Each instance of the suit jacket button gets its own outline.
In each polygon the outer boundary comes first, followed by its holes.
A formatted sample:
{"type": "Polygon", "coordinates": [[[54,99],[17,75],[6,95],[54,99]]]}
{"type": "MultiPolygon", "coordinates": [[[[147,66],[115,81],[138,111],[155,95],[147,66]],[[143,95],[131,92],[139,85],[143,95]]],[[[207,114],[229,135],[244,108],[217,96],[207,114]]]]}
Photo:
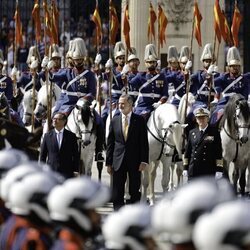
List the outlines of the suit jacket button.
{"type": "Polygon", "coordinates": [[[193,159],[196,160],[196,158],[193,159]]]}

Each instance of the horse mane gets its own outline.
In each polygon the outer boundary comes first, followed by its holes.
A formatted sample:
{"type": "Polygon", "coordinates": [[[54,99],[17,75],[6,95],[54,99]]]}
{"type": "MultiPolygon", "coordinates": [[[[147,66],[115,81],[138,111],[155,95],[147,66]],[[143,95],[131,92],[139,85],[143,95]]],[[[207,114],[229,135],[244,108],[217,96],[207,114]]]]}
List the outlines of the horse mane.
{"type": "Polygon", "coordinates": [[[92,116],[90,107],[88,103],[86,102],[84,102],[84,104],[81,108],[81,112],[82,120],[85,126],[88,126],[89,120],[91,116],[92,116]]]}
{"type": "Polygon", "coordinates": [[[245,120],[248,120],[250,116],[249,111],[249,107],[247,102],[241,94],[233,94],[235,95],[231,96],[227,104],[226,104],[224,112],[220,123],[220,127],[223,127],[226,121],[227,121],[229,133],[231,134],[235,133],[236,128],[235,125],[235,116],[234,116],[236,109],[236,107],[239,107],[241,111],[242,115],[245,120]]]}

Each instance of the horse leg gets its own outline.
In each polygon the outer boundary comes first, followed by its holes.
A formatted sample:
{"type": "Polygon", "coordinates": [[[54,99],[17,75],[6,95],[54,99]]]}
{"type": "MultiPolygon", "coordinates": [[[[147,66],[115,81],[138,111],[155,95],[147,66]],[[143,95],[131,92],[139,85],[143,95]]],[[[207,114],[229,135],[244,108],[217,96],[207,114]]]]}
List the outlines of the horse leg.
{"type": "Polygon", "coordinates": [[[239,181],[240,189],[240,193],[243,197],[245,195],[246,179],[246,169],[245,169],[241,171],[240,172],[239,181]]]}
{"type": "Polygon", "coordinates": [[[174,172],[175,168],[175,162],[172,161],[171,163],[170,170],[170,180],[169,187],[169,191],[173,191],[175,189],[174,184],[174,174],[175,170],[174,172]]]}
{"type": "Polygon", "coordinates": [[[125,185],[125,193],[124,198],[126,201],[130,200],[131,196],[130,198],[129,189],[129,176],[127,172],[127,179],[125,185]]]}
{"type": "Polygon", "coordinates": [[[101,181],[101,177],[103,168],[103,162],[97,162],[98,176],[98,180],[101,181]]]}
{"type": "Polygon", "coordinates": [[[176,168],[177,182],[177,186],[180,186],[183,182],[183,175],[182,177],[183,167],[181,160],[180,162],[176,162],[175,165],[176,163],[176,168]]]}
{"type": "Polygon", "coordinates": [[[146,202],[147,200],[147,189],[149,185],[149,172],[150,166],[152,163],[148,165],[144,171],[142,171],[141,178],[141,202],[146,202]]]}
{"type": "Polygon", "coordinates": [[[164,160],[162,162],[162,168],[163,166],[162,173],[162,179],[161,181],[163,192],[167,192],[169,188],[170,174],[170,169],[172,157],[168,157],[164,156],[164,160]]]}
{"type": "Polygon", "coordinates": [[[155,201],[155,193],[154,186],[156,175],[157,168],[159,165],[159,161],[155,162],[154,163],[151,167],[149,175],[149,201],[150,205],[154,205],[155,201]]]}
{"type": "Polygon", "coordinates": [[[234,168],[232,176],[233,178],[233,184],[236,194],[238,191],[238,187],[237,183],[238,185],[239,175],[239,169],[234,168]]]}

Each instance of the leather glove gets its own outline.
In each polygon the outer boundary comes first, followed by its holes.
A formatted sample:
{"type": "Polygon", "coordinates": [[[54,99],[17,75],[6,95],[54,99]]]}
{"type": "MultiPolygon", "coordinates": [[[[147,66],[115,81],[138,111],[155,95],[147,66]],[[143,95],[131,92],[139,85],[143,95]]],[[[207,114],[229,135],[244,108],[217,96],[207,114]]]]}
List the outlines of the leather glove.
{"type": "Polygon", "coordinates": [[[183,170],[182,175],[184,177],[188,177],[188,170],[183,170]]]}
{"type": "Polygon", "coordinates": [[[155,102],[157,103],[153,103],[152,106],[155,108],[153,109],[157,109],[161,104],[161,102],[155,102]]]}
{"type": "Polygon", "coordinates": [[[223,177],[223,173],[221,172],[216,172],[215,175],[215,179],[218,180],[222,178],[223,177]]]}
{"type": "Polygon", "coordinates": [[[113,63],[112,59],[108,59],[108,60],[105,65],[106,68],[112,68],[113,67],[113,63]]]}
{"type": "Polygon", "coordinates": [[[98,66],[98,63],[99,65],[102,59],[101,54],[98,53],[95,58],[95,62],[94,60],[95,64],[97,64],[98,66]]]}
{"type": "Polygon", "coordinates": [[[48,64],[49,60],[48,56],[44,56],[43,60],[42,61],[41,66],[42,68],[46,68],[48,64]]]}
{"type": "Polygon", "coordinates": [[[192,61],[190,60],[189,59],[185,66],[185,70],[188,71],[192,68],[192,61]]]}
{"type": "Polygon", "coordinates": [[[47,65],[47,67],[50,71],[55,65],[55,64],[53,60],[50,60],[47,65]]]}
{"type": "Polygon", "coordinates": [[[123,68],[121,73],[122,75],[126,75],[129,71],[129,67],[127,63],[123,68]]]}
{"type": "Polygon", "coordinates": [[[216,65],[212,64],[211,64],[208,69],[207,71],[208,75],[209,73],[210,75],[218,70],[218,67],[216,65]]]}

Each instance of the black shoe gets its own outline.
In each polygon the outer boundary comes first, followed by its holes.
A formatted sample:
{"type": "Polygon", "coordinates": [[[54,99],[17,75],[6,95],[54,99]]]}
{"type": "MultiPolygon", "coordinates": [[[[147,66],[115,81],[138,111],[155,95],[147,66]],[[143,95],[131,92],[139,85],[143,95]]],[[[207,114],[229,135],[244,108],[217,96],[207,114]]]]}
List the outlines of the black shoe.
{"type": "Polygon", "coordinates": [[[104,162],[105,161],[103,156],[102,153],[103,152],[98,152],[95,156],[95,161],[100,162],[104,162]]]}

